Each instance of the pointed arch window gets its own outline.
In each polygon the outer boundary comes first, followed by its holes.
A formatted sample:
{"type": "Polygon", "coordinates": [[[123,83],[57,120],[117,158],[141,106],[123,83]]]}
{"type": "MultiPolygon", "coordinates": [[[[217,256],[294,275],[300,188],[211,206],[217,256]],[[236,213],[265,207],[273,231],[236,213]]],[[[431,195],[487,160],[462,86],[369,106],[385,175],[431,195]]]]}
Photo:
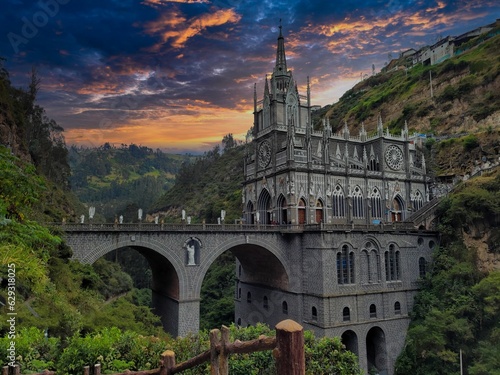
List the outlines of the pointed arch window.
{"type": "Polygon", "coordinates": [[[383,216],[382,201],[380,192],[376,187],[372,189],[372,193],[370,198],[371,206],[371,214],[372,218],[382,218],[383,216]]]}
{"type": "Polygon", "coordinates": [[[352,195],[353,215],[354,218],[359,219],[364,217],[364,211],[363,194],[361,188],[358,186],[356,186],[352,195]]]}
{"type": "Polygon", "coordinates": [[[420,191],[418,189],[412,198],[412,205],[414,210],[416,211],[422,208],[424,203],[423,197],[420,191]]]}
{"type": "Polygon", "coordinates": [[[339,285],[346,284],[353,284],[355,281],[355,268],[354,252],[349,252],[349,249],[347,245],[342,246],[342,250],[337,253],[337,280],[339,285]]]}
{"type": "Polygon", "coordinates": [[[377,158],[373,155],[371,155],[370,158],[368,166],[368,170],[373,171],[380,171],[380,167],[379,163],[378,158],[377,158]]]}
{"type": "Polygon", "coordinates": [[[339,185],[337,185],[334,190],[332,194],[333,196],[333,205],[332,203],[333,216],[337,218],[345,217],[345,198],[344,193],[342,189],[339,185]]]}

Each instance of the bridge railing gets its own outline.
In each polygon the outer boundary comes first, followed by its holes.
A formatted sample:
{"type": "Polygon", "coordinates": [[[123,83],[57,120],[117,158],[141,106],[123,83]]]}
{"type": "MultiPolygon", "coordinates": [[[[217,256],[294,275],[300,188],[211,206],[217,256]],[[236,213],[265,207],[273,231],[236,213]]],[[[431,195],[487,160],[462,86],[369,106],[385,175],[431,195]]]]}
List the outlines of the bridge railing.
{"type": "MultiPolygon", "coordinates": [[[[276,325],[276,337],[261,336],[253,340],[242,342],[238,340],[234,342],[229,343],[229,328],[224,326],[221,330],[213,329],[210,333],[210,349],[184,362],[176,364],[174,351],[166,350],[161,356],[160,367],[152,370],[138,371],[126,371],[115,375],[173,375],[209,362],[211,375],[229,375],[228,362],[230,354],[240,354],[271,350],[276,363],[277,375],[305,375],[304,331],[302,326],[292,320],[284,320],[276,325]]],[[[101,375],[101,364],[95,364],[92,369],[88,366],[83,367],[83,375],[101,375]]],[[[17,364],[15,367],[3,366],[2,375],[18,375],[22,372],[17,364]]],[[[55,371],[46,371],[35,375],[56,375],[55,371]]]]}
{"type": "Polygon", "coordinates": [[[375,224],[301,224],[276,225],[274,224],[173,224],[135,223],[122,224],[104,223],[87,223],[83,224],[75,223],[48,223],[47,225],[58,228],[66,232],[83,232],[92,231],[101,232],[105,231],[128,232],[232,232],[270,232],[293,233],[324,231],[341,231],[343,232],[355,230],[374,231],[413,231],[416,229],[414,223],[409,221],[403,222],[395,222],[375,224]]]}

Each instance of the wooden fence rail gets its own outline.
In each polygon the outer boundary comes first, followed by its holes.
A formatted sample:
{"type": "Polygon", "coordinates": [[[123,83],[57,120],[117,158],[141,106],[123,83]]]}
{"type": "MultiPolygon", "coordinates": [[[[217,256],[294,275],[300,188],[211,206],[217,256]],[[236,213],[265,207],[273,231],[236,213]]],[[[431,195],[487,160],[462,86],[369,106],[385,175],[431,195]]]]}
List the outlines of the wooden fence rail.
{"type": "MultiPolygon", "coordinates": [[[[210,349],[184,362],[176,364],[175,353],[169,349],[161,355],[160,367],[156,369],[143,371],[126,371],[115,375],[171,375],[179,373],[210,361],[210,375],[228,375],[229,355],[235,354],[251,353],[261,351],[272,350],[276,363],[277,375],[305,375],[304,333],[302,326],[292,320],[284,320],[276,325],[276,337],[261,336],[253,340],[242,342],[238,340],[232,343],[229,342],[229,328],[223,326],[221,330],[213,329],[210,333],[210,349]]],[[[101,369],[100,364],[95,364],[91,373],[90,366],[84,366],[83,375],[101,375],[101,369]]],[[[3,366],[2,375],[21,375],[19,366],[11,367],[3,366]]],[[[54,371],[46,371],[35,375],[56,375],[54,371]]]]}

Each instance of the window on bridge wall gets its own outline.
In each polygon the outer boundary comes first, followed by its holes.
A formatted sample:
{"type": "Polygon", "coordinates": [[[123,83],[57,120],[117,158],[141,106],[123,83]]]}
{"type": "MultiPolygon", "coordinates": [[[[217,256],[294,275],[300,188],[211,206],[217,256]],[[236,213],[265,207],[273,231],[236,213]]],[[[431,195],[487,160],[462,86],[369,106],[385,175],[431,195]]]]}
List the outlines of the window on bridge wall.
{"type": "Polygon", "coordinates": [[[380,262],[378,250],[376,246],[370,241],[367,241],[364,248],[360,254],[361,267],[360,271],[361,283],[363,284],[380,283],[380,262]]]}
{"type": "Polygon", "coordinates": [[[401,315],[401,305],[399,301],[396,301],[394,305],[394,313],[397,315],[401,315]]]}
{"type": "Polygon", "coordinates": [[[251,303],[252,301],[252,299],[251,292],[248,292],[247,295],[247,303],[251,303]]]}
{"type": "Polygon", "coordinates": [[[333,217],[340,218],[344,217],[346,216],[345,203],[345,198],[344,193],[342,189],[339,185],[337,185],[334,190],[332,194],[333,196],[332,209],[333,217]]]}
{"type": "Polygon", "coordinates": [[[317,313],[317,309],[314,305],[311,310],[311,315],[312,313],[311,317],[313,321],[317,321],[318,316],[317,313]]]}
{"type": "Polygon", "coordinates": [[[349,307],[344,307],[343,312],[343,321],[348,321],[352,320],[350,318],[350,311],[349,307]]]}
{"type": "Polygon", "coordinates": [[[288,305],[286,301],[283,301],[282,304],[282,310],[283,314],[288,314],[288,305]]]}
{"type": "Polygon", "coordinates": [[[395,245],[391,244],[388,251],[385,252],[385,263],[386,281],[395,281],[401,279],[400,262],[400,251],[395,249],[395,245]]]}
{"type": "Polygon", "coordinates": [[[376,306],[375,304],[371,304],[369,308],[369,312],[370,318],[375,318],[377,317],[377,313],[376,306]]]}
{"type": "Polygon", "coordinates": [[[265,296],[263,298],[263,308],[267,310],[269,309],[269,303],[268,298],[269,297],[265,296]]]}
{"type": "Polygon", "coordinates": [[[419,276],[420,278],[424,278],[426,276],[426,272],[427,262],[425,258],[421,257],[419,259],[419,276]]]}
{"type": "Polygon", "coordinates": [[[349,251],[349,247],[347,245],[343,245],[342,250],[337,253],[337,280],[339,285],[344,284],[352,284],[355,282],[354,255],[354,251],[349,251]]]}

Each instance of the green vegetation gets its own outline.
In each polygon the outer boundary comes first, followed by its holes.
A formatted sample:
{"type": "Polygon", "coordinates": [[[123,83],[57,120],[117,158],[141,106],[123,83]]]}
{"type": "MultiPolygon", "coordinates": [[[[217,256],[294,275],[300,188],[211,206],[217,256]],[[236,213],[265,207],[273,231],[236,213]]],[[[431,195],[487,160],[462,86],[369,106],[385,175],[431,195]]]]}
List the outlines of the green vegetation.
{"type": "MultiPolygon", "coordinates": [[[[8,264],[16,264],[16,307],[18,327],[36,327],[48,331],[50,335],[63,337],[70,336],[81,330],[88,331],[111,324],[118,327],[144,332],[154,333],[158,332],[158,318],[151,313],[148,307],[134,305],[133,300],[137,293],[132,288],[130,277],[122,272],[118,266],[104,260],[99,261],[95,267],[84,265],[69,259],[71,252],[61,239],[39,224],[28,219],[31,213],[36,210],[37,200],[41,198],[47,185],[45,179],[36,175],[34,167],[11,155],[6,148],[0,147],[0,170],[2,181],[0,188],[0,248],[2,256],[0,260],[0,277],[6,280],[8,264]],[[114,300],[106,301],[107,297],[114,300]]],[[[2,283],[0,294],[4,299],[7,295],[7,283],[2,283]]],[[[8,323],[4,319],[0,324],[0,332],[5,332],[8,323]]],[[[4,313],[7,307],[3,306],[0,312],[4,313]]]]}
{"type": "MultiPolygon", "coordinates": [[[[55,370],[60,375],[80,373],[84,366],[100,363],[103,374],[122,372],[126,370],[145,370],[159,367],[160,354],[167,349],[174,350],[178,364],[210,348],[209,347],[208,331],[202,331],[199,335],[173,339],[169,337],[158,338],[151,336],[144,336],[131,331],[123,331],[116,328],[103,328],[84,335],[76,334],[65,340],[54,338],[45,339],[43,330],[35,328],[21,329],[16,343],[19,359],[24,373],[49,369],[55,370]]],[[[305,332],[306,374],[311,375],[333,374],[346,375],[355,375],[360,373],[356,357],[345,349],[338,338],[329,339],[325,338],[318,339],[310,332],[305,332]]],[[[271,350],[257,353],[233,355],[229,363],[229,372],[234,375],[246,375],[253,374],[268,375],[275,374],[275,366],[271,350]]],[[[274,336],[275,332],[265,325],[259,324],[254,327],[240,328],[230,325],[230,341],[245,341],[255,339],[261,335],[274,336]]],[[[207,374],[209,365],[205,364],[184,373],[188,375],[207,374]]],[[[9,342],[6,337],[0,340],[1,359],[3,363],[9,342]]]]}
{"type": "Polygon", "coordinates": [[[175,175],[184,161],[193,159],[193,156],[164,154],[160,149],[154,150],[147,147],[132,144],[127,146],[123,144],[118,148],[107,143],[97,148],[79,148],[72,146],[69,152],[69,159],[72,171],[71,180],[72,189],[81,201],[96,207],[97,214],[108,222],[113,222],[116,216],[123,215],[125,222],[131,222],[138,221],[136,209],[141,208],[147,212],[156,199],[166,192],[174,183],[175,175]]]}
{"type": "MultiPolygon", "coordinates": [[[[464,354],[464,369],[471,375],[498,374],[500,363],[497,355],[500,351],[500,271],[483,272],[478,269],[478,256],[477,249],[469,249],[465,244],[467,238],[482,238],[484,232],[493,233],[489,238],[485,238],[486,243],[498,237],[500,206],[500,172],[496,176],[475,179],[467,183],[443,201],[439,209],[440,222],[438,229],[442,236],[441,245],[434,254],[432,271],[422,283],[422,289],[417,296],[412,315],[412,322],[408,331],[405,349],[398,359],[396,366],[396,374],[459,374],[459,353],[461,349],[464,354]]],[[[496,245],[489,246],[489,253],[497,252],[496,245]]]]}
{"type": "Polygon", "coordinates": [[[154,209],[171,213],[165,218],[166,222],[179,222],[181,218],[181,210],[185,209],[187,215],[191,216],[194,223],[200,223],[204,220],[208,223],[216,223],[221,210],[226,210],[226,222],[230,224],[241,217],[241,184],[242,180],[245,146],[230,142],[229,147],[223,142],[223,150],[218,146],[193,162],[188,161],[184,162],[176,178],[175,185],[155,203],[154,209]]]}
{"type": "MultiPolygon", "coordinates": [[[[440,64],[429,66],[418,64],[408,69],[403,68],[379,73],[360,82],[342,96],[338,102],[329,107],[327,113],[334,131],[340,130],[346,120],[351,127],[359,127],[363,121],[368,132],[376,128],[378,114],[382,115],[385,125],[393,133],[400,132],[406,119],[410,128],[422,132],[426,132],[430,122],[430,128],[436,135],[444,133],[455,133],[454,128],[463,126],[464,118],[470,118],[476,122],[482,121],[499,110],[500,95],[496,87],[500,73],[500,35],[497,35],[481,44],[471,41],[475,47],[440,64]],[[434,98],[431,99],[430,78],[432,74],[434,98]]],[[[475,124],[467,130],[477,130],[475,124]]],[[[315,126],[319,126],[321,121],[315,121],[315,126]]]]}

